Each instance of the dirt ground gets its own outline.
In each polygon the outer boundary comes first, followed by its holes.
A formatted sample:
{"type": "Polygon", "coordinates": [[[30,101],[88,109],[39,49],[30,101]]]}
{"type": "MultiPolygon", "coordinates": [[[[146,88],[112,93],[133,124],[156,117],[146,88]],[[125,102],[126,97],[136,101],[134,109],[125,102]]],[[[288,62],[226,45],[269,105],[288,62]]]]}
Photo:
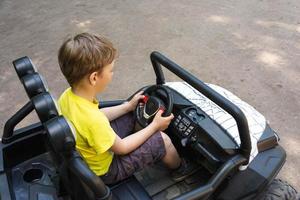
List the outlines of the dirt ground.
{"type": "MultiPolygon", "coordinates": [[[[141,86],[155,82],[154,73],[150,65],[149,54],[154,50],[160,51],[204,81],[223,86],[256,108],[266,117],[272,128],[278,132],[281,139],[280,143],[287,151],[287,161],[279,176],[293,185],[300,191],[300,137],[299,133],[300,125],[300,21],[300,0],[260,0],[246,1],[220,0],[212,1],[208,0],[196,1],[164,0],[148,1],[131,0],[115,1],[84,0],[46,1],[35,0],[29,1],[16,1],[0,0],[0,112],[0,130],[3,130],[4,122],[23,105],[28,101],[28,100],[11,64],[14,59],[26,55],[31,58],[39,71],[48,82],[51,92],[57,97],[68,86],[59,69],[57,61],[57,50],[66,36],[85,31],[97,32],[111,39],[118,48],[120,53],[116,66],[113,82],[105,93],[99,97],[104,100],[126,98],[141,86]]],[[[33,114],[24,120],[22,126],[36,121],[37,117],[33,114]]],[[[170,76],[169,80],[174,80],[174,76],[170,76]]]]}

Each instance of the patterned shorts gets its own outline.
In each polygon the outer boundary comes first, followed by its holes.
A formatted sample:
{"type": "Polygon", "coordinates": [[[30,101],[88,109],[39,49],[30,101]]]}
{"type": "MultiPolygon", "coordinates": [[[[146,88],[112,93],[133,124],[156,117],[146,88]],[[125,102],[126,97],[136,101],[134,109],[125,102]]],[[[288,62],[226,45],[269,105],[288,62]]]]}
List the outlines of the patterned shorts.
{"type": "MultiPolygon", "coordinates": [[[[142,169],[147,166],[152,165],[156,162],[160,160],[165,156],[166,152],[163,139],[160,132],[156,132],[144,143],[136,149],[130,153],[126,155],[114,155],[113,160],[107,173],[100,178],[107,184],[112,184],[122,180],[129,177],[134,173],[142,169]]],[[[123,138],[132,133],[134,129],[135,124],[135,120],[132,113],[128,113],[111,122],[111,126],[118,135],[123,138]]]]}

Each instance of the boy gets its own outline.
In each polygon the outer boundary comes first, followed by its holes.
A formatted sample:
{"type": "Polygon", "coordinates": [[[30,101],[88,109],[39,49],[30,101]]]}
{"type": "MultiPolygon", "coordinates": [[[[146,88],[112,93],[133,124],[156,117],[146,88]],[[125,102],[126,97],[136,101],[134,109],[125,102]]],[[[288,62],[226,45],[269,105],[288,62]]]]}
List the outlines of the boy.
{"type": "Polygon", "coordinates": [[[74,125],[76,132],[76,147],[94,173],[102,178],[106,184],[111,184],[131,176],[134,172],[154,163],[160,160],[171,169],[178,169],[174,179],[181,180],[192,172],[180,158],[169,137],[162,131],[166,129],[173,118],[173,114],[167,117],[162,117],[162,111],[157,112],[151,124],[145,128],[133,134],[134,121],[132,112],[143,97],[142,92],[137,93],[131,100],[121,105],[105,108],[99,110],[96,95],[104,91],[106,87],[112,80],[115,58],[117,53],[111,42],[99,35],[86,33],[81,33],[72,38],[67,39],[59,49],[58,58],[61,70],[71,87],[64,92],[58,100],[62,114],[74,125]]]}

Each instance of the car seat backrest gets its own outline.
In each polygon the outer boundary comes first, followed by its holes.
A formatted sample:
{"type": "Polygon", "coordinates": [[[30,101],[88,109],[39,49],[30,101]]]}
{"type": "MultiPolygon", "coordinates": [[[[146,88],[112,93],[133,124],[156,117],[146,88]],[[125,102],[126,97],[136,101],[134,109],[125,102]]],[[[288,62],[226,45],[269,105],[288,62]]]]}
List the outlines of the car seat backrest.
{"type": "Polygon", "coordinates": [[[25,76],[29,74],[33,74],[33,73],[37,72],[35,65],[34,65],[29,57],[25,56],[20,58],[19,58],[15,60],[12,62],[16,72],[19,78],[20,79],[25,76]]]}
{"type": "Polygon", "coordinates": [[[23,85],[28,96],[30,100],[17,112],[5,123],[2,138],[2,143],[9,143],[23,136],[20,134],[14,134],[14,129],[18,123],[19,123],[28,115],[34,110],[35,110],[41,122],[42,123],[58,115],[59,111],[55,103],[55,101],[52,97],[48,92],[48,87],[46,82],[43,78],[37,71],[35,67],[31,61],[28,57],[23,57],[13,61],[14,67],[20,80],[23,85]]]}
{"type": "Polygon", "coordinates": [[[43,76],[36,72],[31,74],[26,75],[20,79],[21,83],[22,83],[27,94],[30,99],[37,95],[42,93],[44,92],[48,92],[49,88],[47,83],[43,77],[43,76]]]}
{"type": "Polygon", "coordinates": [[[13,65],[18,76],[18,77],[23,85],[27,94],[30,99],[36,95],[48,91],[48,85],[43,77],[39,74],[38,73],[36,68],[29,57],[25,56],[24,56],[13,61],[13,65]]]}
{"type": "Polygon", "coordinates": [[[44,92],[35,96],[28,102],[17,112],[9,119],[5,123],[3,132],[2,141],[4,143],[8,143],[22,136],[21,134],[16,134],[14,135],[15,130],[14,130],[17,125],[18,124],[28,115],[34,110],[35,110],[39,118],[41,123],[45,122],[50,119],[59,115],[58,109],[56,105],[55,101],[52,97],[48,92],[44,92]]]}
{"type": "Polygon", "coordinates": [[[75,138],[71,126],[64,117],[60,116],[49,120],[44,124],[45,130],[46,130],[51,148],[56,153],[53,155],[57,155],[61,158],[59,165],[59,173],[65,188],[73,199],[107,199],[110,195],[110,191],[108,187],[103,183],[101,179],[92,172],[82,158],[80,154],[76,151],[75,146],[75,138]]]}

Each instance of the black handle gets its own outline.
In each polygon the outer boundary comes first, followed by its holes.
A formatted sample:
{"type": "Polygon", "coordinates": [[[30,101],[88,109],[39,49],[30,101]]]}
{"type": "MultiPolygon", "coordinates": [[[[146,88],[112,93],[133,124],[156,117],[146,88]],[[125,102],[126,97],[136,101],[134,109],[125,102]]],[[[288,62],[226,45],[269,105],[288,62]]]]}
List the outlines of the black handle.
{"type": "Polygon", "coordinates": [[[15,126],[22,120],[31,112],[33,111],[34,107],[31,101],[30,101],[27,103],[6,122],[4,128],[4,132],[2,138],[2,143],[9,143],[11,138],[12,138],[15,126]]]}
{"type": "Polygon", "coordinates": [[[164,84],[165,80],[163,72],[161,66],[162,65],[193,87],[226,111],[234,118],[237,124],[241,142],[240,149],[241,153],[248,161],[244,164],[248,164],[251,151],[251,142],[248,125],[247,120],[243,112],[238,107],[218,93],[212,89],[193,75],[185,70],[181,67],[169,59],[158,52],[155,51],[151,53],[150,57],[156,76],[156,80],[157,84],[164,84]]]}
{"type": "Polygon", "coordinates": [[[67,162],[69,162],[70,170],[82,181],[92,190],[94,195],[97,200],[107,200],[111,198],[111,192],[109,188],[104,184],[100,177],[99,177],[89,169],[89,168],[79,155],[75,155],[77,154],[77,152],[73,152],[74,154],[70,160],[67,162]]]}

